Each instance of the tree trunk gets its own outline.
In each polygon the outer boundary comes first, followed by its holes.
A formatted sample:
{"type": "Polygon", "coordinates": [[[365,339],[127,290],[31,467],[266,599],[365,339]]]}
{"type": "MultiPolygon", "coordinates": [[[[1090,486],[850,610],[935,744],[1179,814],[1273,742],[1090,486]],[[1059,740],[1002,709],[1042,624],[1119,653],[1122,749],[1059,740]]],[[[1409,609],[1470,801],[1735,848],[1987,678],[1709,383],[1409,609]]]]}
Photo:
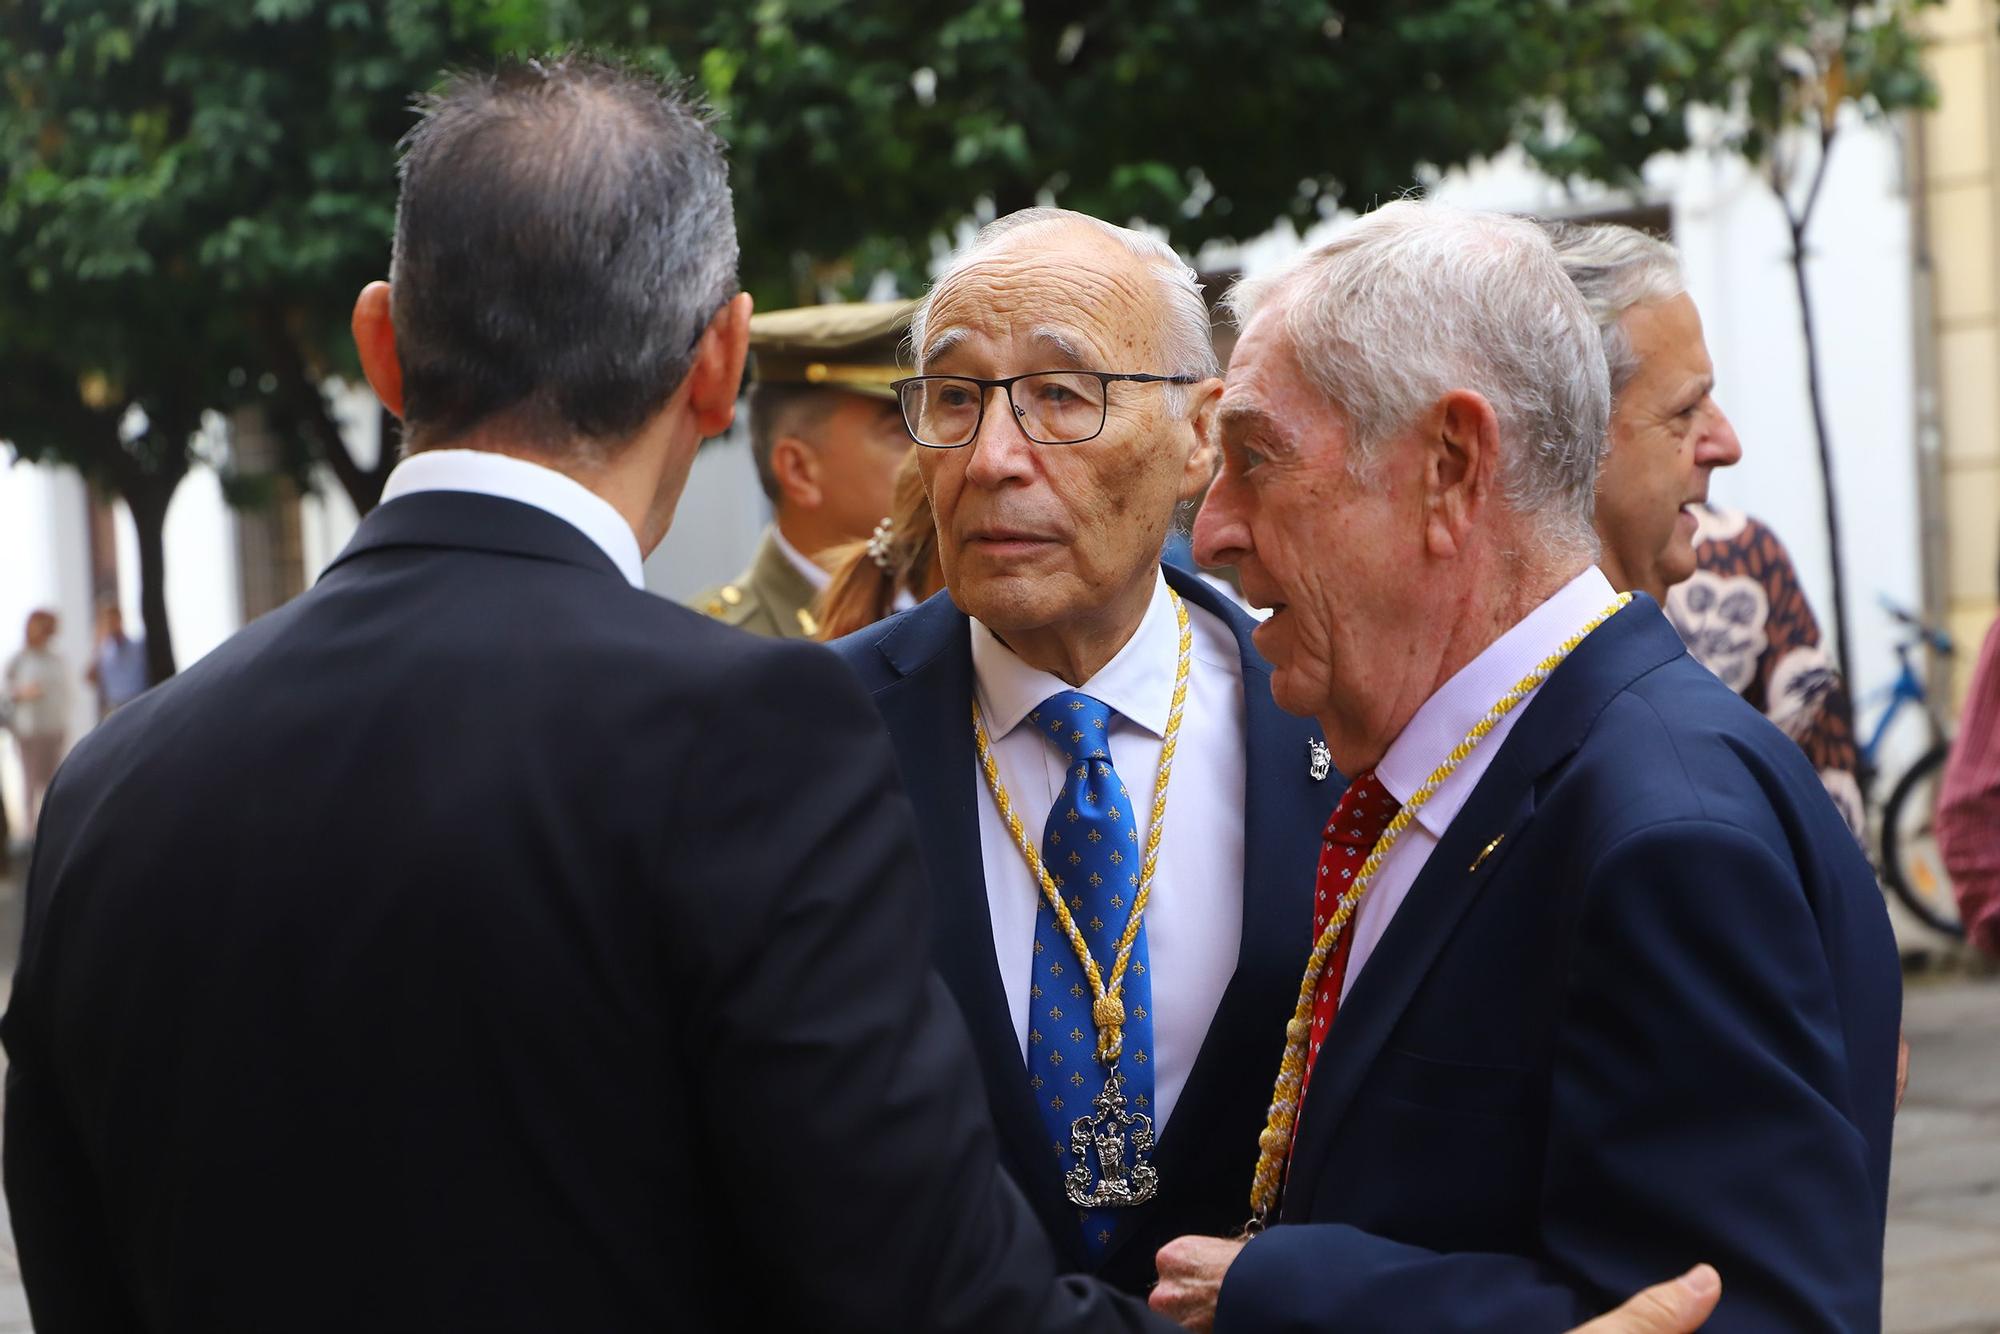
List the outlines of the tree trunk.
{"type": "Polygon", "coordinates": [[[360,516],[365,516],[378,504],[388,476],[396,461],[397,420],[385,409],[380,412],[380,445],[373,466],[363,468],[353,455],[306,356],[295,341],[286,337],[281,345],[289,356],[280,369],[283,407],[274,416],[274,424],[281,429],[302,431],[316,448],[316,454],[326,462],[360,516]]]}
{"type": "Polygon", "coordinates": [[[149,476],[133,480],[120,490],[134,521],[140,569],[141,603],[150,684],[157,684],[176,673],[176,666],[164,588],[165,567],[163,535],[166,512],[180,477],[158,478],[149,476]]]}
{"type": "Polygon", "coordinates": [[[1813,324],[1802,229],[1795,230],[1791,258],[1803,330],[1809,397],[1822,476],[1825,524],[1828,538],[1833,601],[1832,616],[1836,648],[1836,664],[1851,693],[1854,688],[1849,642],[1846,589],[1834,465],[1821,388],[1816,338],[1813,324]]]}
{"type": "Polygon", "coordinates": [[[317,419],[310,419],[308,427],[320,450],[359,516],[365,517],[379,502],[389,473],[396,462],[398,420],[385,409],[380,410],[380,445],[374,465],[364,468],[354,458],[330,411],[326,407],[324,397],[315,387],[307,389],[317,419]]]}

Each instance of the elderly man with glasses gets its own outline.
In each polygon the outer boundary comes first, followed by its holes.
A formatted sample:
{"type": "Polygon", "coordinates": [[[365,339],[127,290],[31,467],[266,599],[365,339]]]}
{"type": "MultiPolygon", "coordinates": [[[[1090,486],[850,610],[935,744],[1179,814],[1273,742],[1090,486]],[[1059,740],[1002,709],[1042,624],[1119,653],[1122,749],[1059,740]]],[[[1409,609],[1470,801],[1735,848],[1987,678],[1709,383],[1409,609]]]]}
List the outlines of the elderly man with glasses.
{"type": "Polygon", "coordinates": [[[1159,563],[1174,506],[1202,494],[1215,466],[1211,424],[1221,387],[1206,308],[1193,274],[1163,243],[1079,214],[1037,208],[994,222],[946,269],[912,322],[918,374],[897,386],[936,519],[947,594],[839,643],[886,718],[915,809],[934,900],[933,960],[966,1012],[1006,1162],[1067,1264],[1137,1293],[1153,1282],[1155,1250],[1175,1234],[1232,1228],[1245,1218],[1246,1152],[1262,1123],[1312,909],[1320,830],[1340,786],[1314,725],[1279,713],[1250,635],[1255,623],[1203,581],[1159,563]]]}

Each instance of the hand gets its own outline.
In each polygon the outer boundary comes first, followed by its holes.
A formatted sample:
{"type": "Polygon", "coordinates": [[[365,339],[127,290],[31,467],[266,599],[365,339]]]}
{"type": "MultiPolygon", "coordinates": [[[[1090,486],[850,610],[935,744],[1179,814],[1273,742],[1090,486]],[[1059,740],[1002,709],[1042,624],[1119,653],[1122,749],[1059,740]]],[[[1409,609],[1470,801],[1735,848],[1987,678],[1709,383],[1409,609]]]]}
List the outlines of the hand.
{"type": "Polygon", "coordinates": [[[1227,1269],[1247,1243],[1247,1238],[1228,1239],[1199,1236],[1183,1236],[1169,1243],[1159,1251],[1155,1261],[1160,1278],[1149,1297],[1150,1308],[1201,1334],[1212,1331],[1219,1294],[1227,1269]]]}
{"type": "Polygon", "coordinates": [[[30,702],[41,699],[44,693],[44,688],[38,684],[31,683],[19,687],[13,692],[16,700],[22,702],[30,702]]]}
{"type": "Polygon", "coordinates": [[[1899,1032],[1899,1041],[1896,1072],[1895,1093],[1895,1110],[1899,1111],[1906,1091],[1909,1076],[1910,1046],[1905,1037],[1899,1032]]]}
{"type": "Polygon", "coordinates": [[[1720,1277],[1711,1266],[1699,1264],[1679,1278],[1658,1284],[1635,1295],[1622,1306],[1570,1332],[1573,1334],[1690,1334],[1701,1327],[1719,1300],[1721,1289],[1720,1277]]]}

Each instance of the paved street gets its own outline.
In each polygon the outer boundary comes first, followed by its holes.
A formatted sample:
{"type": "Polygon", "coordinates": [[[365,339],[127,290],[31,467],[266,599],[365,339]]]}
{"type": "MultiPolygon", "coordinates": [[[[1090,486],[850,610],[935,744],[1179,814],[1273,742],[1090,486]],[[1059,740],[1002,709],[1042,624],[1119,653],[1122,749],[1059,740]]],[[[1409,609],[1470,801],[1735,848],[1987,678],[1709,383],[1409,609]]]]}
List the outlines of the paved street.
{"type": "MultiPolygon", "coordinates": [[[[2000,974],[1969,976],[1960,968],[1913,975],[1906,996],[1905,1028],[1913,1049],[1910,1088],[1897,1124],[1886,1251],[1885,1334],[2000,1334],[2000,974]]],[[[29,1322],[4,1206],[0,1201],[0,1334],[30,1334],[29,1322]]],[[[0,876],[0,977],[10,970],[19,927],[18,884],[0,876]]]]}
{"type": "Polygon", "coordinates": [[[1913,1051],[1909,1090],[1898,1120],[1892,1169],[1884,1329],[1892,1334],[1969,1334],[2000,1331],[2000,976],[1982,978],[1912,979],[1906,996],[1905,1023],[1913,1051]]]}

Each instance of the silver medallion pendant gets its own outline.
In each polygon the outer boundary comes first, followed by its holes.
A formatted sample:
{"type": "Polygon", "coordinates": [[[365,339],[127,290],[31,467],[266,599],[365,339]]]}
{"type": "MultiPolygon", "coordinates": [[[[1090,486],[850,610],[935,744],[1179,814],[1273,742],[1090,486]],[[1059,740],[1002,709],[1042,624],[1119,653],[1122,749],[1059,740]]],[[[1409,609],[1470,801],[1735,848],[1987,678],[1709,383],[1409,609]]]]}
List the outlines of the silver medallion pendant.
{"type": "Polygon", "coordinates": [[[1316,782],[1323,781],[1331,771],[1331,751],[1324,741],[1318,738],[1312,738],[1308,740],[1309,756],[1309,773],[1312,780],[1316,782]]]}
{"type": "Polygon", "coordinates": [[[1158,1173],[1147,1159],[1154,1146],[1153,1123],[1148,1115],[1128,1111],[1121,1074],[1114,1067],[1102,1091],[1093,1100],[1094,1113],[1072,1121],[1070,1151],[1076,1163],[1065,1175],[1066,1194],[1073,1204],[1086,1210],[1138,1206],[1152,1199],[1158,1190],[1158,1173]]]}

